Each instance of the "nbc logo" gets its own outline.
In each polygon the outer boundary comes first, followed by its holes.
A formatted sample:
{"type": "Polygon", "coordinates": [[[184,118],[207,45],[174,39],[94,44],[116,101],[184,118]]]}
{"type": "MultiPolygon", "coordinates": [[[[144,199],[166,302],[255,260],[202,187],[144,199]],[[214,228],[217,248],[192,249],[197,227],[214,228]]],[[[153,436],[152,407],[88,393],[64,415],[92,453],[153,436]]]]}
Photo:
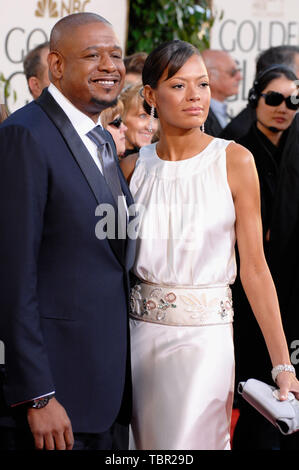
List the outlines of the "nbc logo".
{"type": "Polygon", "coordinates": [[[35,16],[38,17],[43,18],[47,16],[51,18],[55,18],[62,17],[69,14],[81,12],[84,12],[87,4],[90,3],[90,0],[82,0],[84,1],[76,0],[63,0],[59,1],[51,0],[39,0],[36,7],[35,12],[35,16]]]}
{"type": "Polygon", "coordinates": [[[49,16],[52,17],[58,17],[57,4],[58,3],[53,0],[41,0],[37,2],[37,7],[35,11],[35,16],[40,17],[44,17],[48,11],[49,16]]]}

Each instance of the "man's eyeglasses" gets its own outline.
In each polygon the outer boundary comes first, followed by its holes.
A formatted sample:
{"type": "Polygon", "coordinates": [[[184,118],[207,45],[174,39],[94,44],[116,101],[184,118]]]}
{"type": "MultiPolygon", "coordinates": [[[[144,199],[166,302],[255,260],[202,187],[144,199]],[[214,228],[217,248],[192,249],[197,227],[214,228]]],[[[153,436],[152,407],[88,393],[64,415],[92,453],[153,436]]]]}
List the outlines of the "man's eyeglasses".
{"type": "Polygon", "coordinates": [[[120,128],[120,127],[122,123],[122,119],[121,117],[117,117],[117,118],[112,121],[113,122],[111,122],[107,124],[115,127],[118,128],[120,128]]]}
{"type": "Polygon", "coordinates": [[[241,69],[239,68],[234,68],[236,69],[232,69],[225,72],[232,77],[236,76],[240,71],[241,73],[241,69]]]}
{"type": "Polygon", "coordinates": [[[230,77],[234,77],[239,73],[241,72],[241,68],[239,67],[233,68],[229,70],[222,69],[215,67],[210,67],[210,70],[216,70],[218,74],[219,73],[225,73],[229,75],[230,77]]]}
{"type": "Polygon", "coordinates": [[[267,105],[275,107],[280,105],[284,100],[285,102],[287,109],[296,110],[299,108],[299,95],[295,96],[293,95],[287,96],[289,97],[284,97],[284,95],[278,92],[270,91],[272,92],[264,93],[260,93],[260,96],[263,96],[267,105]]]}

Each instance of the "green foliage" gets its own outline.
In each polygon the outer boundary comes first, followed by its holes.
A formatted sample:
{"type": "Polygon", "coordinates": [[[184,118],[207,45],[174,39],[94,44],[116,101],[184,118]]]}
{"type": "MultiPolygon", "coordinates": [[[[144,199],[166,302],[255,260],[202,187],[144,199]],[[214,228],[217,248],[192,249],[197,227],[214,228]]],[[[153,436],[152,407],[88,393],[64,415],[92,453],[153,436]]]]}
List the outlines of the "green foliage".
{"type": "Polygon", "coordinates": [[[130,0],[129,26],[128,30],[127,55],[140,51],[143,51],[148,53],[161,43],[169,40],[178,39],[187,41],[195,45],[201,50],[209,47],[209,32],[214,20],[209,6],[210,2],[207,0],[177,0],[173,1],[165,0],[130,0]]]}
{"type": "MultiPolygon", "coordinates": [[[[8,81],[4,76],[2,72],[0,72],[0,90],[3,89],[4,91],[3,95],[6,100],[11,94],[11,89],[10,85],[8,81]]],[[[15,90],[13,90],[12,92],[14,101],[15,103],[17,99],[17,95],[15,90]]]]}

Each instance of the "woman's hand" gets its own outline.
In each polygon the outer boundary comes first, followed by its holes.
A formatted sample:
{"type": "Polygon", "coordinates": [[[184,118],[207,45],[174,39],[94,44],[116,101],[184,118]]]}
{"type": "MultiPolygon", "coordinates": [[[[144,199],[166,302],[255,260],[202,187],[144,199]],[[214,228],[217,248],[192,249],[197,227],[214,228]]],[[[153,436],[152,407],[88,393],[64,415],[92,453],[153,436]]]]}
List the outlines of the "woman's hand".
{"type": "Polygon", "coordinates": [[[288,392],[293,392],[298,401],[299,399],[299,382],[293,373],[285,371],[281,371],[277,376],[276,382],[279,387],[280,391],[280,400],[283,401],[287,400],[288,396],[288,392]]]}

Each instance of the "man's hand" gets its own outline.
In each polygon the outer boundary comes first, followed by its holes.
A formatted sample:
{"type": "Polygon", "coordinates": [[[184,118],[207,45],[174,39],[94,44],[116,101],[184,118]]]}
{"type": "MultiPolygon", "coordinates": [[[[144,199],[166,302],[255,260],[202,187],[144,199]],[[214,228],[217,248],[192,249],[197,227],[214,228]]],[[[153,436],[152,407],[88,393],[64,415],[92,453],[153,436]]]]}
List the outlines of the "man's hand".
{"type": "Polygon", "coordinates": [[[71,450],[73,446],[74,441],[71,423],[65,410],[55,398],[52,398],[44,408],[38,409],[29,408],[27,413],[28,423],[34,438],[36,449],[41,450],[43,449],[48,450],[71,450]]]}

